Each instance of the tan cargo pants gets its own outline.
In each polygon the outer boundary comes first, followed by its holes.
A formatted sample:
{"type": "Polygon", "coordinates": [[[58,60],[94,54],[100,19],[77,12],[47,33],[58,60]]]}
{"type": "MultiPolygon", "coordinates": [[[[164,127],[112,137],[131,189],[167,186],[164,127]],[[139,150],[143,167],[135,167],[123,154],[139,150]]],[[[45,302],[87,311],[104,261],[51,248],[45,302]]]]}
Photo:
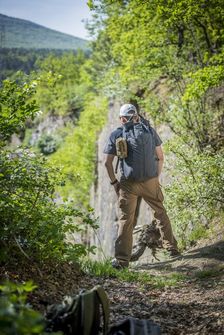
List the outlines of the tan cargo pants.
{"type": "Polygon", "coordinates": [[[153,209],[155,218],[157,219],[159,223],[158,227],[160,231],[163,241],[163,247],[168,250],[174,249],[177,250],[177,242],[173,234],[171,224],[169,218],[163,205],[164,198],[160,187],[158,178],[156,177],[143,182],[135,182],[121,179],[120,184],[121,188],[119,194],[119,204],[120,214],[119,221],[118,236],[115,242],[115,257],[122,265],[127,266],[131,257],[133,238],[133,229],[136,222],[136,217],[135,213],[139,196],[143,198],[149,206],[153,209]]]}

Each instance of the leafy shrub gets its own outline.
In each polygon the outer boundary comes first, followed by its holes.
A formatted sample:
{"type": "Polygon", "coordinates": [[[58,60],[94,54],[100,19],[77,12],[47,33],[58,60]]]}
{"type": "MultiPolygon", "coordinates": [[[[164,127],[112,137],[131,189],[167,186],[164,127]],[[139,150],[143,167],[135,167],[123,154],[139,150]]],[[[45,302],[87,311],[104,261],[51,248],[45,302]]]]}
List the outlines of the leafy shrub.
{"type": "Polygon", "coordinates": [[[44,334],[44,322],[43,317],[40,313],[33,310],[26,302],[27,294],[32,291],[36,286],[29,282],[22,284],[15,284],[11,282],[8,282],[0,285],[0,320],[1,318],[0,327],[0,333],[3,335],[23,335],[40,334],[44,334]]]}
{"type": "Polygon", "coordinates": [[[1,131],[0,140],[3,141],[8,140],[13,133],[18,131],[24,127],[25,121],[29,118],[33,118],[38,110],[38,106],[36,102],[33,97],[36,91],[36,86],[35,82],[25,82],[19,85],[14,81],[4,80],[1,88],[0,89],[0,127],[1,131]]]}
{"type": "Polygon", "coordinates": [[[59,259],[66,258],[76,258],[82,254],[86,254],[87,250],[84,246],[77,245],[65,239],[67,234],[76,232],[80,230],[81,223],[94,225],[89,213],[85,214],[76,209],[70,204],[64,203],[60,204],[56,204],[55,185],[59,183],[58,175],[58,171],[48,166],[45,159],[41,156],[22,149],[15,152],[3,152],[1,156],[0,187],[2,191],[0,195],[0,214],[1,218],[0,239],[2,247],[2,257],[7,258],[9,254],[15,252],[15,248],[23,249],[28,256],[43,260],[55,258],[59,259]]]}
{"type": "Polygon", "coordinates": [[[213,153],[209,151],[198,154],[195,149],[180,143],[176,144],[174,138],[169,144],[169,150],[175,154],[175,160],[172,158],[168,162],[170,168],[170,172],[173,177],[171,182],[166,189],[166,201],[170,217],[175,227],[178,236],[183,247],[185,247],[190,243],[202,237],[206,236],[206,230],[209,225],[209,221],[220,213],[223,209],[224,179],[223,171],[224,169],[224,158],[222,152],[213,153]],[[174,167],[171,161],[176,161],[174,167]]]}
{"type": "Polygon", "coordinates": [[[36,102],[33,99],[35,92],[35,85],[32,83],[17,83],[14,81],[5,80],[0,91],[1,110],[2,112],[0,119],[1,135],[2,143],[0,161],[0,214],[1,218],[0,235],[1,260],[6,260],[21,251],[26,257],[41,261],[53,259],[73,259],[85,254],[89,251],[93,251],[92,247],[87,248],[81,243],[75,243],[67,238],[69,234],[85,229],[86,224],[95,226],[95,222],[91,218],[91,212],[84,213],[79,210],[74,208],[73,204],[69,204],[61,201],[61,204],[57,204],[58,197],[55,193],[55,188],[61,181],[58,171],[54,168],[50,168],[43,156],[35,154],[30,151],[23,149],[19,149],[15,151],[6,150],[4,146],[11,135],[20,128],[24,126],[25,121],[30,117],[34,117],[37,110],[36,102]]]}
{"type": "Polygon", "coordinates": [[[56,151],[59,145],[59,139],[54,136],[50,135],[48,135],[44,134],[40,139],[38,142],[38,146],[40,149],[41,153],[47,155],[51,154],[56,151]]]}

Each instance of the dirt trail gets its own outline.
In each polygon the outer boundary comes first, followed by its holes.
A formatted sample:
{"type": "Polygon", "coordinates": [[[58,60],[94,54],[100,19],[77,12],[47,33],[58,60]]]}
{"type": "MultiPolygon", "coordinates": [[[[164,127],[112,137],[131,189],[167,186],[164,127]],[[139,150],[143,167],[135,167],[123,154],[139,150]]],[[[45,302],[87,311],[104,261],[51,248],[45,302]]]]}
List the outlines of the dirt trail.
{"type": "Polygon", "coordinates": [[[174,260],[168,260],[151,264],[142,264],[134,267],[135,270],[142,271],[146,271],[157,278],[167,276],[173,273],[180,273],[184,275],[185,279],[172,287],[157,288],[153,288],[149,285],[140,286],[136,284],[121,283],[108,281],[104,284],[109,293],[110,298],[112,302],[112,312],[113,320],[121,320],[130,315],[137,318],[146,318],[154,321],[161,325],[162,330],[162,334],[182,335],[189,334],[224,334],[224,242],[220,241],[212,245],[208,245],[200,248],[196,248],[184,254],[181,258],[174,260]]]}
{"type": "Polygon", "coordinates": [[[99,284],[103,286],[109,297],[111,306],[110,319],[111,324],[121,321],[130,316],[141,319],[146,318],[154,321],[160,325],[163,335],[185,335],[192,334],[209,335],[213,334],[224,335],[224,241],[220,239],[212,244],[195,248],[184,254],[181,258],[172,260],[166,259],[160,262],[145,264],[132,263],[130,271],[143,271],[148,273],[156,280],[163,280],[173,274],[180,274],[185,277],[172,286],[155,287],[151,282],[142,284],[123,281],[116,278],[106,277],[94,277],[80,273],[76,267],[66,263],[61,267],[46,267],[38,271],[34,264],[16,263],[10,266],[5,266],[0,269],[0,278],[14,280],[21,282],[31,279],[40,287],[29,296],[29,301],[34,308],[44,312],[46,305],[62,301],[63,296],[69,294],[77,294],[82,289],[88,289],[99,284]]]}

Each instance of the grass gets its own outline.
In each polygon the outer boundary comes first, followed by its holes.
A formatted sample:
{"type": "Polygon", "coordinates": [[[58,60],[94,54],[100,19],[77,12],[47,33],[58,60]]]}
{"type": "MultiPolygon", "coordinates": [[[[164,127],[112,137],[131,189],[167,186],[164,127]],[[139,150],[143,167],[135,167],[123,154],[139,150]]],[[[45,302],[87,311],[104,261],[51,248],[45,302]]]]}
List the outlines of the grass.
{"type": "Polygon", "coordinates": [[[161,288],[171,286],[175,286],[186,278],[183,274],[175,272],[171,274],[164,276],[158,275],[151,275],[145,271],[138,272],[135,270],[130,268],[128,269],[117,270],[112,267],[109,260],[102,262],[92,261],[88,259],[82,263],[82,270],[86,273],[92,276],[101,277],[112,278],[116,278],[119,280],[127,282],[133,282],[138,283],[142,285],[149,285],[155,288],[161,288]]]}
{"type": "Polygon", "coordinates": [[[217,277],[218,276],[223,275],[224,270],[224,266],[219,266],[211,269],[207,269],[198,271],[195,272],[195,276],[197,279],[201,279],[201,280],[213,277],[217,277]]]}

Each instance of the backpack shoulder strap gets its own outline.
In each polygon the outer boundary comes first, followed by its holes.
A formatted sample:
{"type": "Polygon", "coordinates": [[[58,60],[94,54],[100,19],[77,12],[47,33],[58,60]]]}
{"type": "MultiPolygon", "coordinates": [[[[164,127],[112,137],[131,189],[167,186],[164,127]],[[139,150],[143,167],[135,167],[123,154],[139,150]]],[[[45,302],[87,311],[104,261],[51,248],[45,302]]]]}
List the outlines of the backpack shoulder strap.
{"type": "Polygon", "coordinates": [[[94,288],[96,292],[101,305],[102,305],[104,320],[104,330],[103,334],[106,335],[108,330],[109,318],[109,300],[107,295],[103,288],[101,286],[97,286],[94,288]]]}
{"type": "Polygon", "coordinates": [[[107,334],[109,319],[109,301],[107,296],[104,290],[101,286],[95,286],[92,290],[84,292],[81,296],[82,316],[81,325],[82,323],[82,335],[96,335],[99,333],[100,321],[100,306],[102,306],[103,316],[104,321],[103,328],[103,335],[107,334]]]}
{"type": "Polygon", "coordinates": [[[150,124],[149,120],[145,119],[144,117],[139,114],[140,118],[140,121],[144,128],[147,129],[148,132],[150,132],[154,140],[155,140],[155,136],[152,126],[150,124]]]}
{"type": "Polygon", "coordinates": [[[100,309],[99,308],[98,304],[97,307],[95,301],[94,297],[94,293],[92,292],[87,291],[87,292],[82,293],[81,298],[81,319],[82,335],[90,335],[92,332],[93,324],[95,320],[94,319],[94,314],[96,313],[96,309],[100,309]]]}

